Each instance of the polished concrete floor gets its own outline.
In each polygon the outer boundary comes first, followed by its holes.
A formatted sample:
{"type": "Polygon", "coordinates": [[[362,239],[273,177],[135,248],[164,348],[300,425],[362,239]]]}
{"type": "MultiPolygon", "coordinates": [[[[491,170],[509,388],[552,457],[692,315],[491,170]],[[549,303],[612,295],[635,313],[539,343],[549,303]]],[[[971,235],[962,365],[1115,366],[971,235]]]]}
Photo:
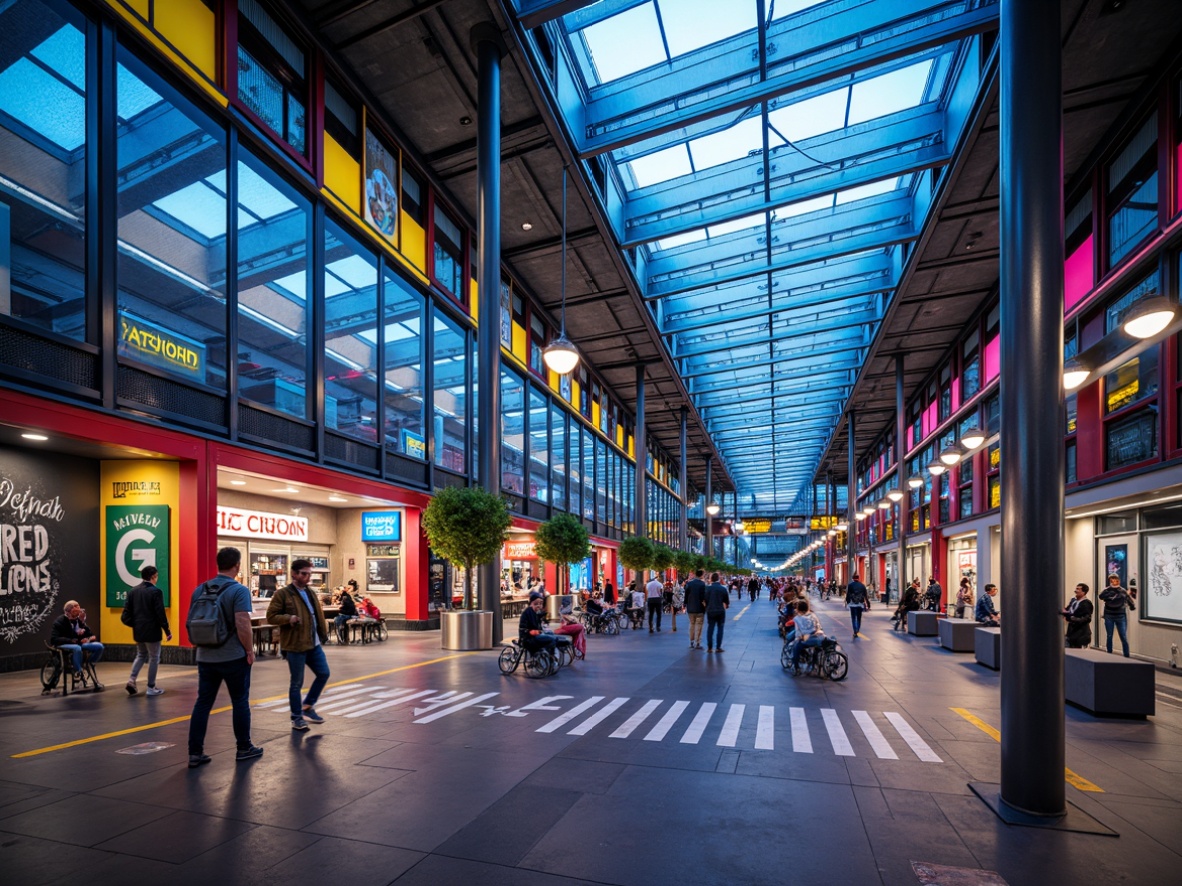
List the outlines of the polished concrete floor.
{"type": "Polygon", "coordinates": [[[228,710],[213,714],[206,746],[212,764],[189,771],[185,739],[197,681],[191,668],[162,667],[160,697],[127,696],[125,664],[100,664],[106,693],[42,698],[33,672],[0,675],[0,871],[6,886],[74,882],[188,884],[565,884],[872,883],[1177,884],[1182,876],[1182,679],[1159,673],[1158,715],[1144,721],[1106,720],[1067,710],[1068,800],[1118,836],[1029,829],[1004,825],[967,785],[998,780],[999,675],[923,639],[892,633],[883,607],[868,614],[863,639],[853,641],[840,603],[821,604],[825,629],[838,636],[851,660],[850,676],[841,684],[787,675],[780,667],[774,608],[765,600],[731,607],[722,655],[690,650],[684,615],[677,630],[591,637],[588,658],[544,681],[499,674],[493,653],[441,653],[438,635],[394,635],[385,644],[327,649],[334,676],[319,708],[328,722],[293,734],[285,707],[286,663],[267,655],[256,666],[252,677],[253,736],[266,755],[237,764],[228,710]]]}

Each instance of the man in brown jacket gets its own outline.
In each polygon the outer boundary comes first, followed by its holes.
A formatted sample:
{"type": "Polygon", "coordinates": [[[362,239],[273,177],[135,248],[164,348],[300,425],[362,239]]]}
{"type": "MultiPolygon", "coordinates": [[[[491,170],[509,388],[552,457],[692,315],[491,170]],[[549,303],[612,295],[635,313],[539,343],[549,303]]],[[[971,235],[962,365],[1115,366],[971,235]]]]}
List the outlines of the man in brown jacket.
{"type": "Polygon", "coordinates": [[[291,567],[292,582],[275,593],[268,606],[266,622],[280,628],[280,648],[285,655],[290,671],[289,698],[293,731],[307,731],[309,722],[319,724],[325,722],[314,707],[331,673],[321,644],[327,642],[327,626],[320,602],[308,586],[312,573],[310,560],[300,558],[293,561],[291,567]],[[306,665],[316,677],[301,706],[300,694],[306,665]]]}

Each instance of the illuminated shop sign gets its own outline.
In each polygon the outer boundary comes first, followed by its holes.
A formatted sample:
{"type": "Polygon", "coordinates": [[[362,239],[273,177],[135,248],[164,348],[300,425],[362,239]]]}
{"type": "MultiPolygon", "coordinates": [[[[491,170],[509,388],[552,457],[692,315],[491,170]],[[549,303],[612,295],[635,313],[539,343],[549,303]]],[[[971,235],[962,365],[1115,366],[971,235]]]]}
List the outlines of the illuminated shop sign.
{"type": "Polygon", "coordinates": [[[403,451],[409,456],[423,460],[427,457],[425,440],[422,436],[409,431],[405,429],[401,429],[401,438],[403,451]]]}
{"type": "Polygon", "coordinates": [[[262,512],[222,506],[217,507],[217,520],[218,534],[223,536],[262,539],[273,539],[308,542],[308,522],[307,518],[297,516],[262,512]]]}
{"type": "Polygon", "coordinates": [[[510,560],[536,559],[536,545],[534,541],[510,541],[505,544],[505,549],[504,558],[510,560]]]}
{"type": "Polygon", "coordinates": [[[120,332],[119,353],[171,371],[184,373],[198,379],[204,379],[205,345],[150,322],[120,311],[120,332]]]}
{"type": "Polygon", "coordinates": [[[362,512],[361,516],[362,524],[362,542],[389,542],[401,540],[401,511],[383,511],[381,512],[362,512]]]}

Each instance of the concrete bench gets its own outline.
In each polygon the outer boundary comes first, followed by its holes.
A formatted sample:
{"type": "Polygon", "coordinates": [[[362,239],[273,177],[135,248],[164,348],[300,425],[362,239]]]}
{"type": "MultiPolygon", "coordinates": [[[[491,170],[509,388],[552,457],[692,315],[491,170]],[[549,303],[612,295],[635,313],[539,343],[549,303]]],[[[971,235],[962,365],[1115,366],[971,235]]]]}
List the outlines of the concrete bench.
{"type": "Polygon", "coordinates": [[[1067,649],[1065,664],[1066,701],[1096,715],[1147,717],[1155,714],[1155,669],[1152,664],[1102,652],[1095,649],[1067,649]]]}
{"type": "Polygon", "coordinates": [[[978,663],[994,670],[1000,670],[1001,658],[1000,627],[982,627],[978,626],[975,631],[975,656],[978,663]]]}
{"type": "Polygon", "coordinates": [[[978,626],[976,622],[968,619],[944,618],[938,621],[939,644],[943,647],[954,652],[973,652],[975,648],[975,633],[978,626]]]}
{"type": "Polygon", "coordinates": [[[907,625],[909,633],[916,636],[938,636],[938,626],[939,614],[931,611],[917,610],[908,612],[907,617],[907,625]]]}

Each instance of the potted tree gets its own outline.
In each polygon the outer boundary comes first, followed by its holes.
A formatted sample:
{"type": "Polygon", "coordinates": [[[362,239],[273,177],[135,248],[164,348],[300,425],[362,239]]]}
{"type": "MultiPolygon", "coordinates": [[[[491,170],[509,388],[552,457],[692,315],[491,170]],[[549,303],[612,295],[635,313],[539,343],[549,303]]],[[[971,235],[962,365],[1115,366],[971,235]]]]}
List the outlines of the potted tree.
{"type": "Polygon", "coordinates": [[[676,551],[673,556],[673,566],[677,571],[679,580],[683,583],[693,577],[696,566],[696,555],[690,552],[682,551],[676,551]]]}
{"type": "Polygon", "coordinates": [[[670,548],[663,544],[654,544],[654,551],[653,556],[650,562],[650,568],[657,572],[664,572],[674,564],[674,553],[670,548]]]}
{"type": "Polygon", "coordinates": [[[465,570],[463,609],[454,611],[445,611],[441,614],[442,644],[443,649],[471,650],[492,648],[492,611],[476,611],[472,591],[472,575],[475,568],[495,559],[502,548],[511,520],[508,508],[504,500],[479,487],[448,487],[438,491],[422,515],[422,528],[436,554],[456,564],[462,564],[465,570]]]}
{"type": "Polygon", "coordinates": [[[562,604],[561,596],[569,594],[569,565],[587,558],[590,554],[589,533],[580,520],[571,514],[559,513],[540,525],[535,534],[536,553],[540,559],[557,565],[558,585],[552,592],[553,610],[549,613],[551,617],[558,617],[558,609],[562,604]]]}
{"type": "Polygon", "coordinates": [[[627,569],[635,571],[639,576],[638,585],[643,583],[643,571],[650,568],[655,552],[655,546],[646,538],[637,536],[628,538],[622,541],[618,550],[618,561],[627,569]]]}

